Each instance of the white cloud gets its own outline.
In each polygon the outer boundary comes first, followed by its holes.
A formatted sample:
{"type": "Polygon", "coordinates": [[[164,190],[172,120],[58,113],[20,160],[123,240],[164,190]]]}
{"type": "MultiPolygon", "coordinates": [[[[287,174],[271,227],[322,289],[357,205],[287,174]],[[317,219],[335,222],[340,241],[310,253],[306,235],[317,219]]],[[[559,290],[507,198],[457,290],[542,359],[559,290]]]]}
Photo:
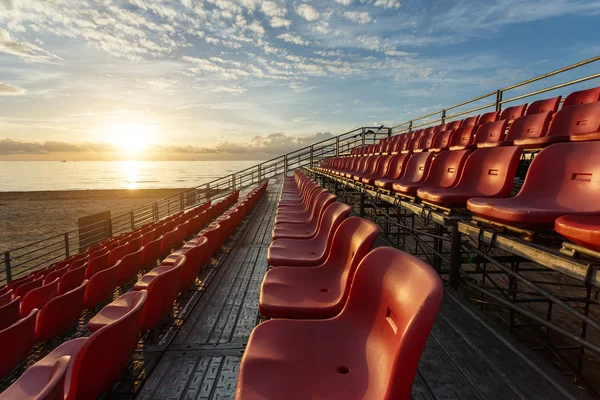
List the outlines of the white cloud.
{"type": "Polygon", "coordinates": [[[297,14],[299,15],[308,21],[313,21],[319,18],[320,14],[317,9],[310,5],[306,4],[300,4],[296,9],[297,14]]]}
{"type": "Polygon", "coordinates": [[[361,0],[361,3],[366,4],[364,3],[372,4],[376,6],[387,8],[393,8],[397,9],[400,8],[401,4],[399,0],[361,0]]]}
{"type": "Polygon", "coordinates": [[[334,0],[338,3],[346,6],[351,4],[353,0],[334,0]]]}
{"type": "Polygon", "coordinates": [[[224,86],[220,85],[213,88],[209,91],[213,92],[222,93],[241,94],[245,93],[247,90],[241,87],[237,86],[224,86]]]}
{"type": "Polygon", "coordinates": [[[265,32],[265,30],[259,22],[255,20],[256,21],[252,21],[252,23],[248,25],[248,29],[252,31],[258,35],[260,37],[264,36],[265,32]]]}
{"type": "Polygon", "coordinates": [[[287,11],[285,8],[271,1],[264,1],[262,4],[261,9],[264,14],[268,17],[282,17],[286,15],[287,11]]]}
{"type": "Polygon", "coordinates": [[[27,91],[23,88],[0,82],[0,96],[15,96],[24,94],[27,91]]]}
{"type": "Polygon", "coordinates": [[[0,28],[0,53],[5,53],[17,56],[28,62],[32,62],[47,63],[59,59],[58,57],[47,52],[34,44],[23,41],[20,41],[12,37],[9,32],[2,28],[0,28]]]}
{"type": "Polygon", "coordinates": [[[283,27],[287,28],[291,25],[291,21],[287,19],[278,17],[273,17],[270,21],[270,23],[271,27],[275,28],[279,28],[283,27]]]}
{"type": "Polygon", "coordinates": [[[368,12],[364,12],[346,11],[344,14],[345,18],[353,22],[360,24],[365,24],[369,23],[373,20],[371,16],[368,12]]]}
{"type": "Polygon", "coordinates": [[[316,23],[312,25],[311,24],[311,29],[315,32],[324,35],[328,34],[330,31],[329,27],[329,23],[325,21],[320,21],[316,23]]]}
{"type": "Polygon", "coordinates": [[[300,36],[287,32],[288,33],[281,34],[276,37],[287,42],[299,45],[306,46],[311,44],[311,42],[300,37],[300,36]]]}

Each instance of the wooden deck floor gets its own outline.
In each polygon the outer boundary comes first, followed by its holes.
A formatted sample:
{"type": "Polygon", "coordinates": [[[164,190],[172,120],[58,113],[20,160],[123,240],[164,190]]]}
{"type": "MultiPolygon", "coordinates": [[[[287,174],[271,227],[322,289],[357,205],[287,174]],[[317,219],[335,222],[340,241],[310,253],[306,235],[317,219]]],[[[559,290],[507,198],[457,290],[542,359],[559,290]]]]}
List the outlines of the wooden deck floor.
{"type": "MultiPolygon", "coordinates": [[[[267,269],[266,258],[281,181],[271,181],[270,188],[238,235],[230,250],[222,255],[216,265],[206,270],[202,285],[182,300],[177,319],[136,353],[138,368],[131,371],[134,378],[122,380],[122,388],[130,390],[138,384],[137,399],[233,399],[240,360],[250,333],[259,321],[258,298],[261,282],[267,269]]],[[[453,290],[446,288],[445,298],[423,355],[413,389],[413,399],[575,399],[588,398],[586,394],[505,331],[453,290]]],[[[127,390],[117,390],[110,397],[122,397],[127,390]]]]}

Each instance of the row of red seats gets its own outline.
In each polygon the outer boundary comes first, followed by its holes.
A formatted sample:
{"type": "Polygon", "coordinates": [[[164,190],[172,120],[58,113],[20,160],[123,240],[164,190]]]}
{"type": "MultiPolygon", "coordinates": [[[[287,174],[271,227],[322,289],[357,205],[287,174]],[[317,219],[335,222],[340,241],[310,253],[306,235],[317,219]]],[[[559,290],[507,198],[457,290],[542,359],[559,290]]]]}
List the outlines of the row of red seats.
{"type": "MultiPolygon", "coordinates": [[[[522,187],[516,196],[510,197],[522,150],[520,146],[511,146],[478,149],[471,153],[467,150],[443,152],[436,156],[430,153],[400,154],[392,156],[376,156],[366,157],[361,170],[350,170],[335,168],[320,168],[320,171],[380,188],[391,190],[400,195],[415,196],[429,203],[445,207],[465,207],[473,213],[491,221],[519,228],[534,229],[555,228],[557,232],[574,242],[592,249],[600,250],[600,246],[596,240],[600,235],[600,204],[596,200],[600,194],[600,142],[576,143],[578,142],[552,144],[536,155],[529,168],[522,187]]],[[[334,165],[338,159],[330,162],[334,165]]]]}
{"type": "Polygon", "coordinates": [[[560,97],[536,101],[530,105],[524,104],[507,108],[501,112],[496,111],[411,132],[383,139],[377,144],[352,149],[350,155],[355,156],[390,154],[405,152],[420,152],[424,151],[437,152],[449,149],[456,150],[513,145],[517,145],[527,148],[541,148],[553,143],[568,141],[584,141],[600,139],[600,87],[571,93],[566,98],[559,112],[560,97]]]}
{"type": "MultiPolygon", "coordinates": [[[[243,201],[238,202],[211,224],[219,234],[210,238],[205,233],[208,227],[184,246],[185,251],[174,253],[165,259],[161,265],[152,271],[161,270],[161,273],[154,274],[155,279],[147,279],[151,272],[140,279],[134,287],[134,291],[123,295],[105,307],[88,322],[88,330],[92,332],[91,336],[72,340],[61,345],[44,358],[26,370],[24,374],[10,387],[0,395],[0,399],[81,399],[96,398],[111,387],[127,366],[142,333],[152,328],[171,312],[176,295],[193,283],[199,269],[213,256],[205,251],[219,247],[243,217],[254,205],[266,188],[266,183],[248,194],[243,201]],[[189,276],[191,270],[196,272],[193,279],[189,276]],[[199,248],[199,254],[195,254],[192,248],[199,248]]],[[[219,209],[225,209],[239,198],[237,192],[220,203],[219,209]]],[[[178,226],[185,226],[184,222],[178,226]]]]}
{"type": "Polygon", "coordinates": [[[370,221],[350,216],[350,206],[335,202],[335,197],[297,171],[292,179],[286,179],[280,200],[268,258],[271,268],[265,276],[260,293],[259,308],[262,315],[275,319],[264,322],[253,330],[241,362],[235,398],[239,400],[265,399],[394,399],[409,398],[419,359],[443,296],[441,279],[430,266],[415,257],[391,248],[371,250],[380,228],[370,221]]]}
{"type": "MultiPolygon", "coordinates": [[[[63,266],[61,262],[53,268],[48,268],[31,274],[27,277],[11,283],[0,290],[0,354],[4,355],[0,364],[0,378],[7,373],[24,358],[31,349],[34,342],[46,341],[67,330],[78,320],[83,310],[93,308],[109,299],[116,288],[124,285],[134,279],[139,271],[156,265],[157,260],[166,256],[176,244],[172,239],[177,236],[177,230],[191,226],[189,221],[205,221],[212,219],[237,199],[237,193],[212,206],[198,207],[204,211],[184,214],[180,217],[172,217],[141,236],[141,232],[135,231],[127,235],[122,235],[103,245],[97,251],[87,252],[82,256],[72,258],[73,262],[63,266]],[[172,226],[173,222],[180,224],[171,231],[165,232],[172,226]],[[148,235],[153,235],[144,247],[148,235]],[[149,260],[144,263],[144,255],[149,260]],[[9,338],[17,337],[16,342],[9,338]],[[183,221],[189,215],[190,219],[183,221]]],[[[204,223],[196,228],[197,232],[204,223]]]]}

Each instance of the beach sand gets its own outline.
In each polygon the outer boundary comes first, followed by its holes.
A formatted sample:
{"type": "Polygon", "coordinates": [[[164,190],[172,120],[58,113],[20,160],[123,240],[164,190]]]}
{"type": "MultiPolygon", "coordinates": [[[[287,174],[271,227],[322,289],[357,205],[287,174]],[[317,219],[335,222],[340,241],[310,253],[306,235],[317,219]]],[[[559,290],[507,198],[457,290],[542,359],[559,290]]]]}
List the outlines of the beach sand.
{"type": "Polygon", "coordinates": [[[0,248],[1,252],[39,240],[49,236],[77,229],[78,225],[78,218],[101,212],[110,210],[112,217],[121,215],[131,210],[170,196],[180,192],[185,189],[146,189],[142,190],[89,190],[67,191],[13,192],[0,192],[0,248]]]}

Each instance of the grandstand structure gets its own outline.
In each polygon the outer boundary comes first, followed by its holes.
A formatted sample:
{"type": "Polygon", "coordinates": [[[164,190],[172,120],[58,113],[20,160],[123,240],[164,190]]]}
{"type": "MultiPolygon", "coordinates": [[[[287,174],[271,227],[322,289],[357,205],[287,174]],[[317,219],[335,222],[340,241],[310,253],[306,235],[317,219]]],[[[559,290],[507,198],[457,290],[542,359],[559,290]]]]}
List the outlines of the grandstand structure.
{"type": "Polygon", "coordinates": [[[465,398],[589,399],[599,397],[600,329],[598,291],[600,287],[600,88],[596,57],[391,127],[362,127],[266,162],[113,219],[106,238],[107,226],[89,227],[102,233],[83,242],[71,231],[5,252],[0,277],[0,399],[134,399],[418,399],[465,398]]]}

